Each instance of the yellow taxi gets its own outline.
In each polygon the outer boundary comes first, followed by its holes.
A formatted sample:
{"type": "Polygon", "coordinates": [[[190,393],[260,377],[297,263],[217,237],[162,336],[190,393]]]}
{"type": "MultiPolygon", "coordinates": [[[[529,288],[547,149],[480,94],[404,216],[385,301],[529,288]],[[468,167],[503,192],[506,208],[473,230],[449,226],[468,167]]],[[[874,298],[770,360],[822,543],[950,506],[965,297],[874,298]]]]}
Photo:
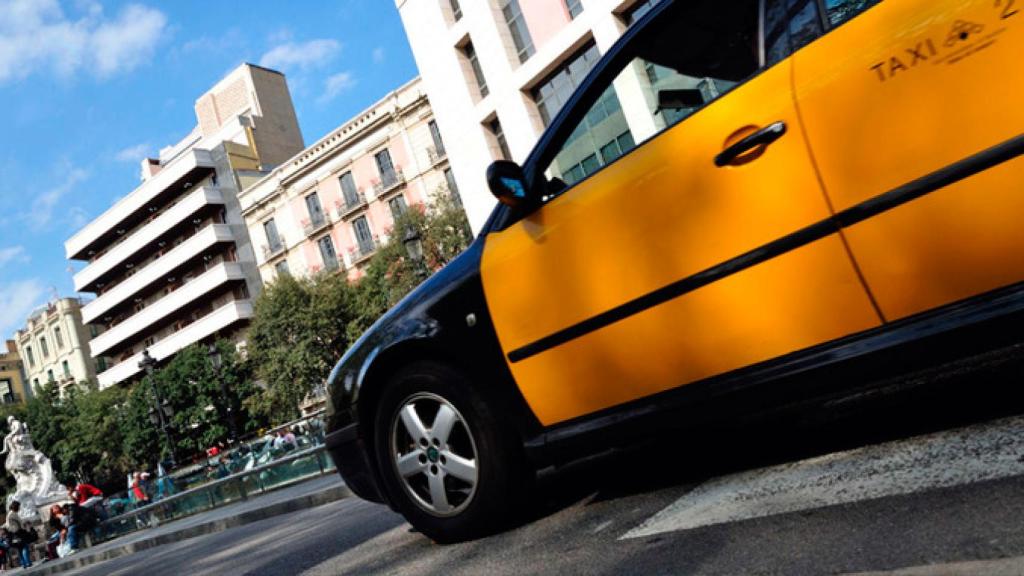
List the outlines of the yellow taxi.
{"type": "Polygon", "coordinates": [[[1024,303],[1024,159],[1024,2],[1012,0],[662,0],[607,51],[561,110],[523,165],[499,161],[488,170],[488,185],[501,202],[471,248],[383,317],[346,354],[331,373],[327,444],[343,478],[358,495],[393,506],[424,534],[443,542],[473,537],[493,529],[517,507],[533,470],[670,427],[687,426],[870,386],[852,367],[885,365],[895,370],[940,360],[928,351],[969,334],[976,346],[991,336],[1017,334],[1024,303]]]}

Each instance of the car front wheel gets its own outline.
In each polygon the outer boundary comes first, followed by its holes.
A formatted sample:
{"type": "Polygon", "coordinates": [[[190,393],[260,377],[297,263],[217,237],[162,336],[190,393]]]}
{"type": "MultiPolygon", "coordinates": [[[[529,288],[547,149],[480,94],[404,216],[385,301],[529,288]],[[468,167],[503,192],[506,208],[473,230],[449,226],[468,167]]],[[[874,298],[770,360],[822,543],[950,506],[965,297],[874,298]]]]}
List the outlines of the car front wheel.
{"type": "Polygon", "coordinates": [[[419,363],[402,370],[389,381],[377,408],[375,423],[375,452],[386,488],[396,506],[417,530],[439,542],[454,542],[482,536],[505,526],[524,487],[526,477],[519,446],[507,428],[465,377],[447,366],[431,363],[419,363]]]}

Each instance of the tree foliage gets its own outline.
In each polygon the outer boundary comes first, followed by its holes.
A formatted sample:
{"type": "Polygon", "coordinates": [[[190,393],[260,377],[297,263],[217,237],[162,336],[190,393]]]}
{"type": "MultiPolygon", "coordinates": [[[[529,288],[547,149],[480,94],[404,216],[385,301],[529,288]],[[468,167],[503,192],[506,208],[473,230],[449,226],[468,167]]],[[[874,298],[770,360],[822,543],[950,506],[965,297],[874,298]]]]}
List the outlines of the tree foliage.
{"type": "MultiPolygon", "coordinates": [[[[94,383],[80,383],[67,389],[64,398],[60,398],[55,383],[45,384],[24,406],[4,407],[28,424],[35,446],[50,458],[58,477],[66,482],[85,480],[115,492],[123,489],[123,478],[132,470],[154,468],[158,460],[167,456],[163,438],[150,418],[154,406],[152,383],[148,377],[128,390],[117,386],[99,391],[94,383]]],[[[256,392],[248,362],[238,354],[231,342],[219,341],[216,345],[222,361],[220,370],[215,370],[205,346],[194,345],[182,350],[164,366],[156,370],[152,380],[174,413],[170,420],[172,448],[179,463],[201,454],[210,446],[227,440],[229,433],[227,422],[228,406],[237,409],[238,434],[266,425],[266,421],[245,411],[242,401],[256,392]]],[[[9,492],[14,490],[13,478],[5,476],[3,487],[9,492]]]]}

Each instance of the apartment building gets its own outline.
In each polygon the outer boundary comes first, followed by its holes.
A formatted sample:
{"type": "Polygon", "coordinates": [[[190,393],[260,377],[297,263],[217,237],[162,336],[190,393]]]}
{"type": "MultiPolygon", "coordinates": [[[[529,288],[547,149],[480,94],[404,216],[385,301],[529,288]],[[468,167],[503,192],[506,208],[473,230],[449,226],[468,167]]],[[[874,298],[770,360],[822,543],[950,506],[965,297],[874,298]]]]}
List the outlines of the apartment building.
{"type": "Polygon", "coordinates": [[[144,349],[160,362],[192,343],[223,337],[241,340],[243,328],[252,316],[252,299],[262,286],[237,197],[239,192],[303,148],[303,142],[285,79],[280,72],[244,63],[196,100],[197,125],[183,140],[160,151],[159,157],[142,161],[141,184],[65,242],[66,257],[85,264],[73,277],[76,290],[97,295],[81,309],[84,323],[102,327],[89,343],[93,357],[111,360],[96,377],[101,388],[137,378],[144,349]]]}
{"type": "MultiPolygon", "coordinates": [[[[487,166],[495,159],[524,160],[546,127],[597,60],[628,28],[659,0],[395,0],[426,90],[446,143],[467,214],[475,232],[482,227],[495,204],[484,179],[487,166]]],[[[609,137],[581,156],[577,166],[565,166],[563,172],[584,174],[601,166],[602,158],[658,129],[650,121],[650,85],[658,79],[648,71],[640,69],[615,81],[615,94],[609,98],[606,115],[622,129],[609,137]],[[629,114],[630,106],[641,113],[629,114]]]]}
{"type": "Polygon", "coordinates": [[[101,328],[97,326],[88,327],[83,323],[82,314],[83,302],[77,298],[58,298],[32,311],[25,326],[14,333],[14,341],[26,375],[26,383],[36,388],[50,382],[57,383],[62,397],[69,385],[92,380],[106,367],[106,358],[92,359],[89,346],[90,339],[98,335],[101,328]]]}
{"type": "Polygon", "coordinates": [[[392,234],[394,218],[414,205],[428,203],[436,193],[457,193],[447,153],[422,84],[417,77],[389,94],[284,163],[238,196],[252,242],[258,246],[256,257],[263,280],[267,283],[283,272],[302,277],[322,271],[343,270],[352,279],[358,278],[371,256],[392,234]]]}
{"type": "Polygon", "coordinates": [[[31,391],[27,385],[23,364],[14,340],[6,340],[4,349],[0,349],[0,404],[8,405],[24,403],[31,395],[31,391]]]}

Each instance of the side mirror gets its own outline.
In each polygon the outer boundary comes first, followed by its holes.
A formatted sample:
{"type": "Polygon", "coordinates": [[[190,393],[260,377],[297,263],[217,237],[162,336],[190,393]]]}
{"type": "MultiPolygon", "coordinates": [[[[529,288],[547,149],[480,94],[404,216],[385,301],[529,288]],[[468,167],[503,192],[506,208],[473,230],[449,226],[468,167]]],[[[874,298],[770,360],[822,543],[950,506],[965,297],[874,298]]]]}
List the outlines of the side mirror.
{"type": "Polygon", "coordinates": [[[494,196],[502,203],[512,207],[524,205],[528,200],[527,190],[522,168],[514,162],[503,160],[497,160],[489,166],[486,173],[486,177],[489,188],[494,196]]]}

